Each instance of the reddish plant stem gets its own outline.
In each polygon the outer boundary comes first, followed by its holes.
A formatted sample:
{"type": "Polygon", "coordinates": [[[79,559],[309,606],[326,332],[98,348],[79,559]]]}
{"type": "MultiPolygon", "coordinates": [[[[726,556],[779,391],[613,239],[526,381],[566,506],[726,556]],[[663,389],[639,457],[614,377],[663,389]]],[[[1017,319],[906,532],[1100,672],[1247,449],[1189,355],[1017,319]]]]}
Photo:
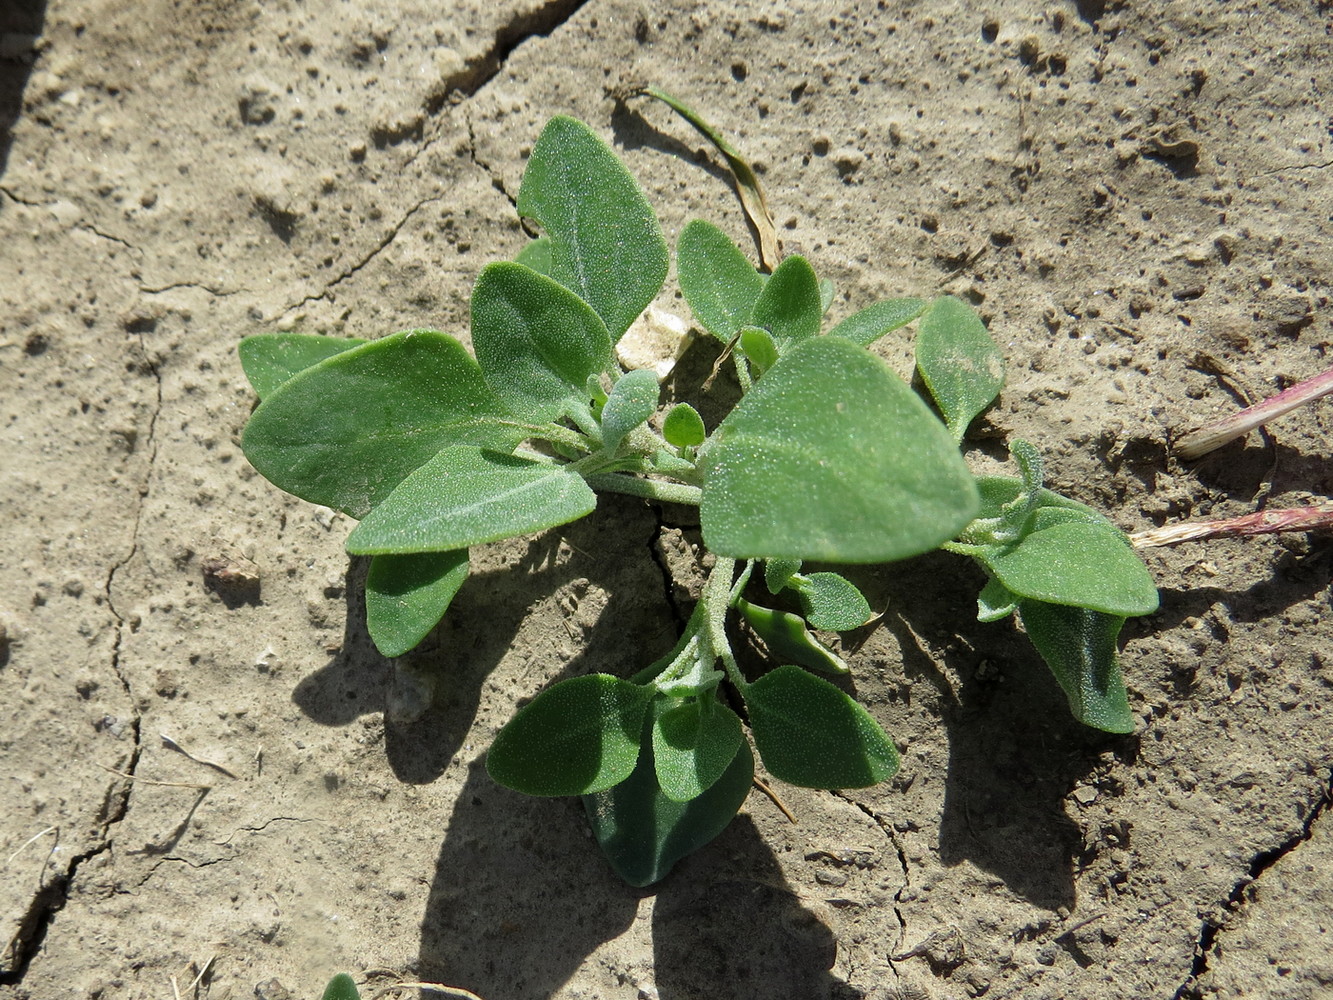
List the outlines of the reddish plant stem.
{"type": "Polygon", "coordinates": [[[1220,537],[1230,537],[1333,528],[1333,504],[1276,510],[1268,510],[1230,518],[1187,522],[1164,526],[1130,535],[1130,541],[1137,549],[1176,544],[1180,542],[1220,537]]]}
{"type": "Polygon", "coordinates": [[[1299,383],[1270,398],[1214,423],[1184,435],[1175,443],[1175,451],[1180,457],[1188,460],[1200,457],[1297,407],[1333,392],[1333,367],[1320,374],[1299,383]]]}

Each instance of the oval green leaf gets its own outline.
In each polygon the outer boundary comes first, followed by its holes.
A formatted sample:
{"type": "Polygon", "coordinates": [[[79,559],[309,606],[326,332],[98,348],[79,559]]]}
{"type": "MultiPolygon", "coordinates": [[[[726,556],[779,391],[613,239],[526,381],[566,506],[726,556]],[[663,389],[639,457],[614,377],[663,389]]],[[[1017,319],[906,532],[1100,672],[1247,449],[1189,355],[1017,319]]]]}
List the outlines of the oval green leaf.
{"type": "Polygon", "coordinates": [[[1024,600],[1019,603],[1019,616],[1030,640],[1046,662],[1067,696],[1073,716],[1085,724],[1112,733],[1128,733],[1134,731],[1135,723],[1118,663],[1116,642],[1124,622],[1124,618],[1081,608],[1024,600]]]}
{"type": "Polygon", "coordinates": [[[870,606],[858,588],[839,574],[828,572],[818,572],[795,577],[793,584],[800,598],[806,620],[815,628],[833,631],[842,631],[859,628],[867,623],[872,617],[870,606]]]}
{"type": "Polygon", "coordinates": [[[668,412],[663,422],[663,437],[675,447],[696,447],[706,440],[706,429],[700,413],[687,403],[678,403],[668,412]]]}
{"type": "Polygon", "coordinates": [[[340,973],[329,982],[322,996],[322,1000],[360,1000],[360,995],[354,981],[348,974],[340,973]]]}
{"type": "Polygon", "coordinates": [[[882,360],[845,340],[820,337],[798,344],[756,384],[719,426],[700,453],[704,476],[700,518],[706,543],[717,554],[737,558],[784,558],[860,563],[892,561],[925,552],[950,539],[970,521],[978,507],[977,488],[948,433],[923,402],[882,360]]]}
{"type": "Polygon", "coordinates": [[[467,549],[431,552],[408,555],[377,555],[372,559],[366,582],[366,606],[367,628],[378,651],[385,657],[401,656],[416,646],[439,622],[468,574],[469,566],[467,549]]]}
{"type": "Polygon", "coordinates": [[[956,441],[960,441],[973,418],[990,404],[1004,386],[1004,360],[981,319],[971,306],[951,296],[935,300],[922,318],[916,345],[917,369],[956,441]]]}
{"type": "Polygon", "coordinates": [[[524,419],[538,424],[567,414],[572,407],[585,407],[588,379],[612,368],[612,343],[604,323],[590,306],[563,285],[518,263],[496,262],[483,269],[474,287],[471,304],[473,346],[484,377],[500,399],[524,419]]]}
{"type": "Polygon", "coordinates": [[[677,268],[681,289],[694,316],[705,330],[723,342],[729,342],[741,327],[749,322],[756,301],[765,284],[765,279],[723,231],[710,223],[696,219],[686,225],[678,239],[677,268]]]}
{"type": "Polygon", "coordinates": [[[597,498],[581,477],[561,466],[464,446],[446,448],[407,478],[350,533],[345,547],[353,555],[403,554],[446,551],[540,531],[581,518],[595,508],[597,498]]]}
{"type": "Polygon", "coordinates": [[[738,347],[741,353],[752,363],[760,375],[776,364],[779,357],[778,346],[772,334],[762,327],[746,326],[740,330],[738,347]]]}
{"type": "Polygon", "coordinates": [[[1022,597],[1048,603],[1075,606],[1123,617],[1149,614],[1158,608],[1158,594],[1151,576],[1122,533],[1110,525],[1080,521],[1058,523],[1024,537],[1018,544],[982,557],[986,565],[1007,589],[1022,597]]]}
{"type": "Polygon", "coordinates": [[[609,452],[613,453],[625,436],[648,420],[656,411],[660,395],[660,385],[654,372],[646,368],[625,373],[614,385],[603,408],[601,420],[604,448],[609,452]]]}
{"type": "Polygon", "coordinates": [[[736,714],[709,694],[669,709],[658,716],[653,726],[652,741],[656,773],[659,785],[665,795],[674,802],[686,802],[699,796],[719,780],[735,757],[743,740],[741,721],[736,714]]]}
{"type": "Polygon", "coordinates": [[[260,334],[244,338],[237,347],[242,368],[257,396],[262,400],[295,374],[322,361],[368,342],[362,339],[288,333],[260,334]]]}
{"type": "Polygon", "coordinates": [[[245,428],[241,447],[254,468],[277,487],[311,502],[332,507],[359,519],[387,496],[409,474],[449,444],[470,444],[511,451],[525,433],[501,422],[509,414],[485,382],[477,364],[457,340],[435,331],[408,331],[343,352],[291,377],[261,403],[245,428]]]}
{"type": "Polygon", "coordinates": [[[743,691],[757,750],[766,767],[777,778],[799,786],[830,789],[867,787],[889,778],[898,769],[899,761],[895,747],[876,721],[849,696],[831,684],[794,665],[784,665],[758,679],[743,691]]]}
{"type": "Polygon", "coordinates": [[[816,336],[820,329],[823,311],[819,282],[808,261],[797,254],[784,259],[769,277],[755,302],[750,323],[765,328],[780,342],[801,340],[816,336]]]}
{"type": "Polygon", "coordinates": [[[970,306],[954,297],[943,297],[935,301],[922,317],[916,343],[916,361],[923,380],[943,415],[955,439],[960,441],[972,420],[998,396],[1004,381],[1003,358],[980,318],[970,306]]]}
{"type": "Polygon", "coordinates": [[[609,790],[583,799],[594,835],[615,871],[629,884],[640,888],[662,880],[679,860],[706,845],[725,829],[746,799],[753,781],[753,755],[744,740],[721,777],[700,795],[684,803],[669,799],[659,786],[649,738],[630,777],[609,790]]]}
{"type": "Polygon", "coordinates": [[[655,691],[606,674],[594,674],[558,682],[521,709],[497,735],[487,755],[486,770],[495,781],[517,791],[534,796],[579,795],[602,791],[618,784],[631,774],[638,759],[645,715],[655,691]]]}
{"type": "Polygon", "coordinates": [[[548,123],[535,145],[524,174],[517,201],[518,213],[541,224],[549,241],[550,275],[583,299],[603,320],[613,340],[617,340],[659,292],[668,270],[669,251],[655,215],[637,185],[611,150],[585,123],[559,115],[548,123]]]}

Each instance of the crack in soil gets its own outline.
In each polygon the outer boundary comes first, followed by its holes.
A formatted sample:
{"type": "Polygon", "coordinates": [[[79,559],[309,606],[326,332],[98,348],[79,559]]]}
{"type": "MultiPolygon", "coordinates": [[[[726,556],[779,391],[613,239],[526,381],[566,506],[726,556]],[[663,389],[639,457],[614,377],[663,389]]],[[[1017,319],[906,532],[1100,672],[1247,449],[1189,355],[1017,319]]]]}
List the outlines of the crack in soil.
{"type": "Polygon", "coordinates": [[[656,523],[655,531],[647,538],[646,544],[650,558],[658,568],[661,573],[665,598],[677,627],[678,633],[682,633],[688,623],[689,616],[685,614],[676,599],[674,591],[674,577],[661,545],[663,533],[667,529],[662,508],[656,504],[650,504],[656,523]]]}
{"type": "MultiPolygon", "coordinates": [[[[1315,824],[1333,801],[1333,771],[1300,831],[1294,834],[1278,847],[1259,852],[1251,860],[1248,874],[1237,882],[1228,896],[1223,909],[1226,914],[1241,913],[1245,908],[1245,891],[1282,859],[1290,854],[1311,838],[1315,824]]],[[[1196,946],[1192,967],[1188,975],[1173,996],[1173,1000],[1200,1000],[1199,980],[1209,971],[1208,956],[1227,925],[1209,918],[1204,921],[1196,946]]]]}
{"type": "Polygon", "coordinates": [[[467,60],[463,68],[440,81],[424,103],[424,109],[431,115],[437,114],[454,95],[461,94],[464,99],[473,97],[501,71],[511,54],[523,43],[534,37],[547,37],[573,17],[590,0],[550,0],[546,4],[520,14],[496,29],[492,45],[485,51],[467,60]]]}
{"type": "MultiPolygon", "coordinates": [[[[306,305],[311,302],[328,298],[335,287],[355,276],[394,241],[402,229],[415,214],[427,205],[443,200],[444,195],[434,195],[420,200],[402,216],[399,220],[381,239],[376,246],[359,261],[325,284],[323,290],[316,294],[303,296],[299,301],[284,308],[283,313],[289,313],[306,305]]],[[[213,294],[233,294],[216,292],[213,294]]]]}
{"type": "MultiPolygon", "coordinates": [[[[907,923],[901,909],[897,904],[901,901],[902,894],[912,885],[910,873],[910,868],[904,848],[899,841],[891,825],[873,809],[839,791],[834,791],[832,794],[855,807],[868,817],[872,819],[885,835],[894,849],[903,873],[904,884],[894,895],[894,912],[900,927],[900,943],[906,939],[907,923]]],[[[891,958],[888,964],[898,973],[891,958]]]]}
{"type": "MultiPolygon", "coordinates": [[[[39,888],[20,921],[18,930],[10,944],[8,959],[0,970],[0,986],[17,985],[23,980],[35,955],[40,951],[51,924],[68,901],[70,888],[84,863],[109,851],[113,845],[112,829],[123,821],[128,811],[132,781],[118,778],[108,788],[100,810],[99,839],[90,849],[72,857],[64,870],[39,888]]],[[[127,620],[117,608],[113,597],[115,577],[137,554],[144,505],[143,498],[147,495],[157,457],[156,424],[162,409],[162,375],[146,351],[141,334],[138,342],[146,365],[155,378],[155,406],[149,419],[148,438],[150,445],[148,466],[138,490],[140,501],[135,515],[129,552],[109,568],[103,587],[107,605],[116,623],[109,663],[128,701],[132,715],[129,725],[132,738],[129,761],[123,770],[130,775],[135,774],[142,752],[141,720],[136,710],[133,688],[120,663],[127,620]]]]}

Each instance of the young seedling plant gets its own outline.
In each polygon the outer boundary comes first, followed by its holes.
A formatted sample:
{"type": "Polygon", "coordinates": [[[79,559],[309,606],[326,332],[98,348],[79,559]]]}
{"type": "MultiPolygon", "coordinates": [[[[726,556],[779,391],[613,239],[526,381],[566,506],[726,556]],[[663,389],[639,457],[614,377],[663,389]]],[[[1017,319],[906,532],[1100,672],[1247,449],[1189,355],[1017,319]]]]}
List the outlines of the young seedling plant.
{"type": "Polygon", "coordinates": [[[893,775],[900,761],[883,727],[836,682],[849,668],[811,632],[856,629],[872,618],[866,599],[845,577],[804,564],[885,564],[941,548],[975,559],[990,579],[979,597],[979,618],[994,622],[1016,613],[1082,723],[1119,734],[1135,727],[1115,653],[1124,619],[1156,610],[1157,590],[1123,534],[1098,512],[1044,488],[1037,449],[1013,441],[1017,476],[973,476],[958,450],[966,429],[1002,389],[1003,360],[978,316],[957,298],[881,301],[824,331],[829,294],[804,256],[788,256],[766,276],[719,228],[700,220],[684,226],[675,252],[679,284],[698,327],[725,345],[742,397],[711,431],[688,401],[662,409],[655,373],[620,370],[614,345],[658,294],[668,273],[668,248],[654,213],[615,154],[583,122],[558,116],[545,127],[526,166],[516,207],[544,232],[513,261],[485,266],[470,299],[473,354],[445,332],[412,330],[369,342],[297,334],[253,335],[239,346],[244,369],[261,401],[244,431],[243,450],[254,467],[282,490],[356,518],[346,550],[371,559],[366,586],[367,629],[381,653],[394,658],[414,648],[441,619],[468,574],[470,548],[567,524],[594,512],[600,492],[697,507],[703,541],[716,561],[676,645],[628,676],[597,672],[556,682],[516,713],[488,749],[487,768],[497,782],[533,796],[582,796],[595,837],[617,872],[633,885],[650,885],[728,825],[752,787],[755,751],[773,777],[801,786],[830,789],[868,787],[893,775]],[[917,320],[916,367],[934,409],[870,348],[880,337],[917,320]],[[738,668],[731,625],[739,617],[764,641],[776,664],[753,679],[738,668]]]}

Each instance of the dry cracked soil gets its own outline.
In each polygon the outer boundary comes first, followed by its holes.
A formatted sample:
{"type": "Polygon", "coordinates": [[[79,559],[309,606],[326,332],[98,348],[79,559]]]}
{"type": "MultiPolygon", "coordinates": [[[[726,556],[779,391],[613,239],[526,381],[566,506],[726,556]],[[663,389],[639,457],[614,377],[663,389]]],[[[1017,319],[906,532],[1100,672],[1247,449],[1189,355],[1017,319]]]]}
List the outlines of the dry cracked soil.
{"type": "MultiPolygon", "coordinates": [[[[524,799],[486,778],[485,747],[519,702],[569,673],[634,670],[668,646],[697,588],[697,525],[641,500],[605,497],[595,518],[482,551],[452,613],[417,655],[395,665],[377,656],[364,631],[360,564],[342,553],[348,518],[280,494],[247,466],[237,440],[255,400],[236,362],[240,337],[275,329],[367,337],[423,326],[466,336],[469,288],[480,268],[524,245],[513,196],[541,124],[557,112],[587,120],[639,177],[670,239],[699,215],[753,246],[721,159],[662,104],[607,99],[625,80],[652,82],[705,112],[760,169],[784,244],[837,283],[834,320],[882,296],[957,294],[976,304],[1008,359],[1008,386],[966,445],[976,464],[1001,462],[1005,437],[1035,442],[1056,488],[1101,509],[1126,530],[1328,498],[1333,409],[1314,405],[1193,464],[1171,455],[1178,434],[1327,367],[1333,331],[1333,8],[1319,0],[1016,0],[1012,3],[648,0],[4,0],[0,24],[0,999],[316,998],[334,971],[351,971],[369,995],[401,979],[449,983],[490,1000],[691,998],[1325,998],[1333,996],[1333,668],[1329,537],[1313,534],[1194,543],[1147,551],[1163,606],[1127,626],[1122,657],[1138,729],[1118,738],[1081,727],[1015,627],[974,621],[977,572],[944,555],[853,573],[883,619],[842,639],[861,699],[899,743],[905,766],[889,784],[844,794],[777,788],[796,823],[755,792],[728,831],[649,891],[628,890],[603,863],[576,801],[524,799]]],[[[908,373],[910,335],[883,346],[888,361],[908,373]]]]}

